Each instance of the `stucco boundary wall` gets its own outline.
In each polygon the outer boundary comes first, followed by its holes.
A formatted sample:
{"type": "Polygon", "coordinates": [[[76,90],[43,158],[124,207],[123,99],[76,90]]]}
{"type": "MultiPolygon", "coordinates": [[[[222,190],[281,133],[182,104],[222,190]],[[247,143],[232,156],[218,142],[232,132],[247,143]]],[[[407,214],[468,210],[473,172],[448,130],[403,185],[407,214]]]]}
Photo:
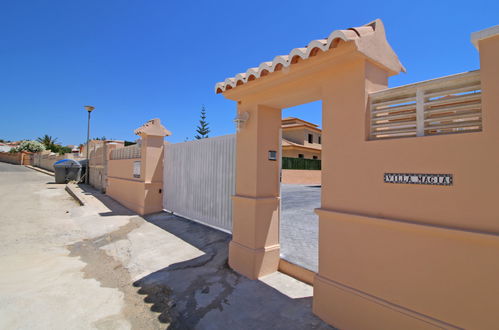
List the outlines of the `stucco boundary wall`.
{"type": "Polygon", "coordinates": [[[81,160],[85,159],[84,157],[80,157],[77,155],[70,153],[65,154],[61,155],[55,154],[51,154],[50,152],[44,151],[45,152],[33,153],[33,161],[32,165],[46,170],[54,173],[54,166],[53,168],[54,163],[60,160],[64,159],[68,159],[81,160]]]}
{"type": "MultiPolygon", "coordinates": [[[[367,98],[340,98],[347,93],[340,83],[332,88],[322,104],[334,110],[324,116],[327,149],[323,155],[323,200],[317,212],[319,216],[319,271],[314,282],[314,312],[327,322],[341,329],[369,329],[375,328],[398,329],[495,329],[499,321],[497,310],[499,303],[499,225],[497,221],[499,185],[499,156],[495,151],[499,134],[499,61],[499,27],[494,35],[488,35],[478,41],[480,60],[481,115],[483,128],[477,132],[376,140],[368,140],[363,133],[365,126],[365,112],[352,110],[363,109],[369,112],[367,98]],[[384,173],[450,173],[454,179],[451,185],[446,186],[385,183],[384,173]],[[330,114],[337,110],[335,118],[330,114]]],[[[346,78],[341,84],[349,84],[346,78]]],[[[364,92],[360,85],[357,91],[364,92]]]]}
{"type": "Polygon", "coordinates": [[[315,211],[319,217],[319,267],[314,279],[313,312],[338,329],[495,329],[499,321],[499,223],[496,218],[499,213],[499,155],[496,151],[499,138],[499,26],[472,34],[472,42],[480,52],[480,70],[388,89],[388,78],[404,70],[387,41],[382,21],[377,20],[355,31],[334,31],[331,36],[342,36],[338,43],[306,60],[291,60],[301,49],[292,50],[285,73],[280,62],[278,72],[268,73],[269,64],[263,63],[259,68],[267,70],[263,80],[254,74],[256,69],[217,84],[216,91],[237,102],[238,118],[248,118],[237,134],[236,194],[233,205],[233,234],[229,249],[229,266],[253,280],[277,270],[279,257],[279,165],[267,156],[270,150],[278,150],[280,143],[279,129],[282,109],[322,99],[322,176],[321,207],[315,211]],[[400,124],[400,118],[409,118],[414,124],[400,124]],[[393,174],[411,179],[390,179],[393,174]],[[419,177],[437,179],[428,182],[419,177]],[[415,126],[408,134],[407,126],[415,126]]]}
{"type": "Polygon", "coordinates": [[[315,185],[321,185],[321,170],[303,170],[283,169],[281,173],[282,174],[281,181],[282,184],[294,184],[315,185]]]}
{"type": "Polygon", "coordinates": [[[102,192],[106,192],[108,181],[107,177],[108,173],[108,163],[110,156],[111,151],[117,149],[124,147],[124,141],[106,140],[91,140],[90,143],[90,153],[89,157],[90,161],[89,166],[89,181],[90,185],[102,192]]]}
{"type": "Polygon", "coordinates": [[[0,161],[3,162],[20,165],[32,165],[32,154],[27,152],[10,153],[8,152],[0,152],[0,161]]]}
{"type": "MultiPolygon", "coordinates": [[[[131,148],[140,148],[140,155],[132,154],[129,158],[119,159],[113,159],[112,151],[108,153],[107,170],[107,183],[106,194],[125,206],[141,215],[163,211],[163,190],[163,168],[164,146],[164,137],[172,134],[162,126],[159,119],[152,119],[134,132],[141,137],[140,144],[131,148]]],[[[125,151],[131,147],[120,148],[120,151],[125,151]]]]}

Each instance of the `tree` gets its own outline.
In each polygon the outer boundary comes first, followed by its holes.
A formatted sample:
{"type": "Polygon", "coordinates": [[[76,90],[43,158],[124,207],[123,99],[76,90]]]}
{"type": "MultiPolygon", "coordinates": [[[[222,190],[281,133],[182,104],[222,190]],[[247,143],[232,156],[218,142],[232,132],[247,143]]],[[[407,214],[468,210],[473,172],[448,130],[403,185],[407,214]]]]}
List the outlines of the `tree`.
{"type": "Polygon", "coordinates": [[[51,147],[57,143],[57,138],[53,138],[50,136],[46,134],[42,137],[40,137],[36,140],[44,145],[46,149],[51,149],[51,147]]]}
{"type": "Polygon", "coordinates": [[[54,144],[50,146],[49,150],[60,155],[66,154],[67,153],[71,153],[72,151],[72,149],[68,147],[60,145],[61,144],[54,144]]]}
{"type": "Polygon", "coordinates": [[[199,124],[197,127],[196,132],[198,133],[195,137],[196,139],[200,139],[207,138],[210,131],[208,124],[206,120],[206,109],[204,105],[202,105],[201,110],[201,115],[200,117],[199,124]]]}
{"type": "Polygon", "coordinates": [[[57,143],[57,138],[51,138],[53,137],[46,134],[42,137],[37,138],[37,142],[43,144],[46,150],[49,150],[55,153],[62,155],[66,153],[71,153],[72,149],[68,147],[62,146],[63,145],[57,143]]]}
{"type": "Polygon", "coordinates": [[[22,141],[17,148],[12,148],[10,152],[19,152],[23,151],[34,152],[39,152],[45,150],[45,146],[41,143],[37,141],[22,141]]]}

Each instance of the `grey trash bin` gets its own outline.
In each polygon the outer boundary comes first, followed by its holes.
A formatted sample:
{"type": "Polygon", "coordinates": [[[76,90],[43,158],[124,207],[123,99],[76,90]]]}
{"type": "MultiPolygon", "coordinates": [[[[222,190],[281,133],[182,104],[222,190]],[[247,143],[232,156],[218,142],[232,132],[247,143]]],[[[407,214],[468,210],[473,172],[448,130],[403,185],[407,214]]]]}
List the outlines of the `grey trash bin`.
{"type": "Polygon", "coordinates": [[[81,164],[77,161],[70,159],[64,159],[54,163],[55,177],[56,183],[66,183],[70,181],[74,180],[79,182],[81,175],[81,164]]]}

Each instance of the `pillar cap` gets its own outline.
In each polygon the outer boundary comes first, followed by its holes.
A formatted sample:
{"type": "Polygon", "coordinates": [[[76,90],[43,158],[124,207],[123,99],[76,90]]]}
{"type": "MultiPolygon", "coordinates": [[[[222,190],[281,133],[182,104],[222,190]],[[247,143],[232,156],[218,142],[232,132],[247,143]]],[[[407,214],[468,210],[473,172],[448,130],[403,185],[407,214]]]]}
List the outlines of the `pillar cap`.
{"type": "Polygon", "coordinates": [[[477,50],[479,50],[479,43],[477,43],[481,40],[487,39],[495,36],[499,36],[499,25],[495,25],[497,26],[490,27],[486,29],[480,31],[474,32],[471,35],[471,41],[477,50]]]}
{"type": "Polygon", "coordinates": [[[170,136],[172,133],[164,127],[161,123],[160,119],[156,118],[150,120],[140,127],[135,130],[134,134],[141,136],[147,135],[150,136],[170,136]]]}

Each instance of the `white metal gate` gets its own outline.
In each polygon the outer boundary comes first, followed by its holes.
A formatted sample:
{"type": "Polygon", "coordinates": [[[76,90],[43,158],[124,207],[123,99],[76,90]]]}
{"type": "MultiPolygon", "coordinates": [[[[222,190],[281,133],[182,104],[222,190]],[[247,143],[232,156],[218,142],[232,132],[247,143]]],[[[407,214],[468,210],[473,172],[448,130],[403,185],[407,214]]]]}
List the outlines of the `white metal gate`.
{"type": "Polygon", "coordinates": [[[166,210],[187,218],[230,233],[232,229],[232,197],[235,192],[235,157],[236,139],[235,135],[223,136],[167,145],[165,147],[164,170],[164,183],[163,206],[166,210]]]}

